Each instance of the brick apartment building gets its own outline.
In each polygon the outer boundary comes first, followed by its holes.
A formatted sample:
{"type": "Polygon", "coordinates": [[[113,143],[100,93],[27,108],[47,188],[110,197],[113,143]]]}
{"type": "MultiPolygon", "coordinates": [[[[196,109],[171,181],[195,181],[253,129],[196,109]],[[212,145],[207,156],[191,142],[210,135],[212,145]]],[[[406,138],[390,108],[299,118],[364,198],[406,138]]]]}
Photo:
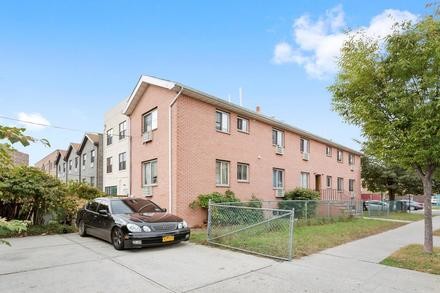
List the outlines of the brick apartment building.
{"type": "Polygon", "coordinates": [[[297,187],[304,187],[320,191],[322,199],[340,199],[360,196],[360,159],[361,153],[328,140],[261,114],[259,111],[252,111],[181,84],[148,76],[142,76],[129,99],[124,112],[129,118],[131,140],[130,145],[130,188],[132,196],[147,196],[170,211],[184,217],[192,225],[201,224],[205,216],[202,211],[190,209],[189,204],[200,194],[216,191],[223,192],[230,188],[241,200],[247,200],[254,196],[263,200],[275,200],[283,196],[284,192],[297,187]]]}

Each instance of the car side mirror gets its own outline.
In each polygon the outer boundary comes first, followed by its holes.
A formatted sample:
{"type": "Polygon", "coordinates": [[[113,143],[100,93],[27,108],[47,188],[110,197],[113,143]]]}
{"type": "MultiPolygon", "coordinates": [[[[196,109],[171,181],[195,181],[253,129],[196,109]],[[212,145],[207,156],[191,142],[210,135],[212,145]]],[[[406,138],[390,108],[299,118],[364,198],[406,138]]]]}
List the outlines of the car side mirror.
{"type": "Polygon", "coordinates": [[[99,210],[98,212],[99,214],[104,216],[108,216],[109,214],[107,210],[99,210]]]}
{"type": "Polygon", "coordinates": [[[167,212],[167,209],[166,208],[162,208],[163,213],[164,212],[167,212]]]}

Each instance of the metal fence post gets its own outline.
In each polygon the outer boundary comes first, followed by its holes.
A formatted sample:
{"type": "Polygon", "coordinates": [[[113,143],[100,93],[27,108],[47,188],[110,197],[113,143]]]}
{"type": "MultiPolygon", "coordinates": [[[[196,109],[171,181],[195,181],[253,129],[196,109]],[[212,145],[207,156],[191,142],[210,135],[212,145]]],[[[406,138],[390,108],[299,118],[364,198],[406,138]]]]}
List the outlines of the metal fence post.
{"type": "Polygon", "coordinates": [[[212,207],[211,203],[211,199],[209,199],[208,206],[208,221],[207,234],[207,238],[208,242],[210,241],[211,237],[211,233],[212,225],[211,220],[212,222],[212,210],[211,212],[212,207]]]}
{"type": "Polygon", "coordinates": [[[292,260],[293,256],[294,235],[294,208],[292,208],[292,211],[290,216],[289,231],[289,239],[288,243],[289,247],[288,250],[288,259],[289,261],[292,260]]]}
{"type": "Polygon", "coordinates": [[[305,204],[305,210],[304,208],[305,212],[305,217],[304,215],[306,221],[308,218],[308,202],[306,199],[305,204]]]}
{"type": "Polygon", "coordinates": [[[328,218],[330,218],[330,201],[328,201],[327,210],[328,214],[328,218]]]}

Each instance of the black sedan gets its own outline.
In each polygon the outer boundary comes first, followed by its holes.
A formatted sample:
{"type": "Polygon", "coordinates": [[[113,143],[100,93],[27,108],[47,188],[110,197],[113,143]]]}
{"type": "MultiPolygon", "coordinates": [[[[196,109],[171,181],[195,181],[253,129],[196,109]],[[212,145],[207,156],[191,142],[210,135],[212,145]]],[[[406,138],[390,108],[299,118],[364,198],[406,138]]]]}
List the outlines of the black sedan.
{"type": "Polygon", "coordinates": [[[135,198],[98,198],[88,203],[78,212],[76,221],[79,231],[80,236],[92,235],[112,243],[116,250],[121,250],[127,248],[138,248],[148,246],[176,243],[189,240],[190,234],[190,230],[186,222],[182,219],[174,215],[170,214],[151,201],[143,198],[135,198]]]}

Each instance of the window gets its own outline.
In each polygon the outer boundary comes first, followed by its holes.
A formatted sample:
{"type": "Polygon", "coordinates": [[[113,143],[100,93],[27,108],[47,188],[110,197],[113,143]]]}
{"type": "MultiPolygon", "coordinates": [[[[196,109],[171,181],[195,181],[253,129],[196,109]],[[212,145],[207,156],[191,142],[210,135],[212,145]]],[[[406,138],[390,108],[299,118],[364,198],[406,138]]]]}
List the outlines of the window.
{"type": "Polygon", "coordinates": [[[283,189],[284,187],[284,170],[275,168],[273,170],[273,188],[276,189],[283,189]]]}
{"type": "Polygon", "coordinates": [[[112,173],[112,157],[108,157],[107,160],[107,170],[106,168],[107,173],[112,173]]]}
{"type": "Polygon", "coordinates": [[[249,182],[249,164],[242,163],[238,163],[237,166],[237,181],[242,182],[249,182]]]}
{"type": "Polygon", "coordinates": [[[332,155],[332,148],[328,146],[326,146],[326,156],[331,157],[332,155]]]}
{"type": "Polygon", "coordinates": [[[353,154],[349,154],[348,161],[349,161],[349,165],[354,165],[355,163],[355,156],[353,154]]]}
{"type": "Polygon", "coordinates": [[[95,177],[91,176],[93,177],[90,177],[90,184],[91,186],[95,186],[95,177]]]}
{"type": "Polygon", "coordinates": [[[87,154],[86,153],[82,155],[82,169],[85,170],[87,158],[87,154]]]}
{"type": "Polygon", "coordinates": [[[78,170],[79,158],[77,157],[75,157],[75,170],[77,171],[78,170]]]}
{"type": "Polygon", "coordinates": [[[117,195],[117,186],[106,186],[105,189],[105,193],[108,195],[117,195]]]}
{"type": "Polygon", "coordinates": [[[216,185],[219,186],[229,186],[229,163],[228,161],[216,160],[216,185]]]}
{"type": "Polygon", "coordinates": [[[72,160],[69,160],[68,166],[69,170],[69,172],[70,174],[72,169],[73,163],[72,165],[72,160]]]}
{"type": "Polygon", "coordinates": [[[93,201],[92,201],[88,203],[86,207],[87,210],[91,211],[96,212],[99,204],[97,203],[99,202],[93,201]]]}
{"type": "Polygon", "coordinates": [[[300,177],[300,184],[301,188],[305,188],[307,189],[309,188],[309,184],[310,174],[307,172],[301,172],[300,177]]]}
{"type": "Polygon", "coordinates": [[[53,162],[49,161],[49,171],[52,170],[52,163],[53,162]]]}
{"type": "Polygon", "coordinates": [[[109,129],[109,131],[108,129],[106,134],[107,138],[107,145],[111,145],[112,144],[113,134],[113,129],[109,129]]]}
{"type": "Polygon", "coordinates": [[[119,124],[119,140],[121,140],[125,138],[126,137],[127,121],[124,121],[119,124]]]}
{"type": "Polygon", "coordinates": [[[272,144],[276,146],[280,146],[283,147],[284,145],[284,132],[282,131],[276,130],[278,129],[273,129],[272,132],[272,144]]]}
{"type": "Polygon", "coordinates": [[[145,162],[142,164],[143,172],[143,186],[149,186],[156,185],[158,181],[157,174],[157,160],[150,160],[152,161],[145,162]]]}
{"type": "Polygon", "coordinates": [[[354,191],[354,186],[355,180],[353,179],[349,179],[349,191],[352,192],[354,191]]]}
{"type": "Polygon", "coordinates": [[[341,150],[337,150],[337,161],[339,162],[343,162],[343,151],[341,150]]]}
{"type": "Polygon", "coordinates": [[[67,163],[63,162],[63,173],[67,172],[66,171],[66,164],[67,163]]]}
{"type": "Polygon", "coordinates": [[[95,150],[91,150],[90,154],[91,156],[90,160],[91,164],[90,166],[93,168],[94,167],[95,157],[95,150]]]}
{"type": "Polygon", "coordinates": [[[119,170],[125,170],[126,168],[126,152],[124,152],[119,154],[119,170]]]}
{"type": "Polygon", "coordinates": [[[309,153],[310,151],[310,144],[308,139],[301,138],[300,141],[300,149],[301,153],[309,153]]]}
{"type": "Polygon", "coordinates": [[[143,133],[151,131],[157,129],[158,125],[158,118],[157,113],[158,115],[157,109],[155,109],[143,115],[143,133]]]}
{"type": "Polygon", "coordinates": [[[344,185],[343,178],[338,177],[337,180],[337,191],[339,191],[339,192],[343,191],[344,185]]]}
{"type": "Polygon", "coordinates": [[[332,176],[327,176],[326,179],[326,187],[328,188],[332,188],[332,176]]]}
{"type": "Polygon", "coordinates": [[[109,208],[107,202],[100,202],[99,206],[98,211],[105,210],[107,212],[109,212],[109,208]]]}
{"type": "Polygon", "coordinates": [[[238,131],[242,132],[249,133],[249,120],[241,117],[238,117],[237,120],[237,127],[238,131]]]}
{"type": "Polygon", "coordinates": [[[219,131],[228,133],[229,131],[229,113],[224,112],[220,111],[216,111],[216,129],[219,131]]]}
{"type": "Polygon", "coordinates": [[[61,165],[59,165],[58,168],[59,172],[61,172],[61,165]]]}

